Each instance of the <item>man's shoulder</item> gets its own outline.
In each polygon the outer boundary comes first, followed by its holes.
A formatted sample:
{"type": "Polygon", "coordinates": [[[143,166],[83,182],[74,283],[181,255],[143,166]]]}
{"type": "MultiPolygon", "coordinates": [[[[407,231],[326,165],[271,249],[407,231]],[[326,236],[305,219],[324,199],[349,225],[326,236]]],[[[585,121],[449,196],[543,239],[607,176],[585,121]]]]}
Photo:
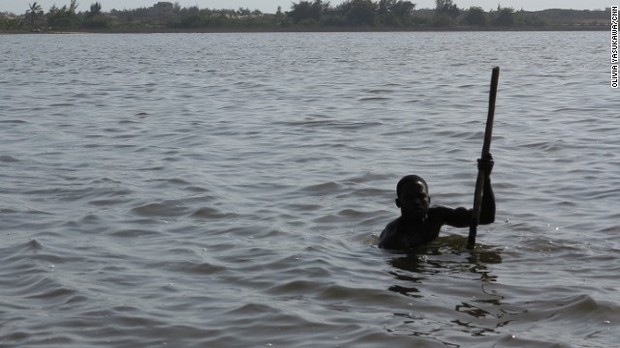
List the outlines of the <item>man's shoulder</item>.
{"type": "Polygon", "coordinates": [[[438,205],[434,205],[429,208],[427,214],[429,219],[431,220],[440,219],[444,217],[445,215],[450,213],[453,209],[449,207],[438,205]]]}
{"type": "Polygon", "coordinates": [[[399,224],[401,217],[397,218],[388,223],[384,229],[381,234],[383,236],[392,232],[396,230],[399,224]]]}
{"type": "Polygon", "coordinates": [[[394,238],[394,237],[398,230],[399,220],[400,222],[400,217],[395,219],[388,223],[381,233],[379,237],[379,247],[383,247],[381,246],[388,240],[394,238]]]}

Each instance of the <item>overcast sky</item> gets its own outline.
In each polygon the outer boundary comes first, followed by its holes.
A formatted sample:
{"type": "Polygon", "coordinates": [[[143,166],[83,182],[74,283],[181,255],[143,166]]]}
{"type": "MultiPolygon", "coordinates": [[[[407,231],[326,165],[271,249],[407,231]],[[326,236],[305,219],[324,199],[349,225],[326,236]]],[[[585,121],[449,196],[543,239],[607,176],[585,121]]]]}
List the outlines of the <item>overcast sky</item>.
{"type": "MultiPolygon", "coordinates": [[[[576,9],[603,9],[619,2],[613,0],[488,0],[453,0],[458,7],[467,9],[471,6],[479,6],[487,10],[497,8],[498,4],[504,7],[511,7],[517,10],[537,10],[553,8],[576,9]]],[[[187,7],[197,5],[201,8],[220,9],[237,9],[241,7],[252,10],[257,9],[266,13],[275,13],[279,5],[284,12],[290,10],[292,2],[299,4],[300,0],[178,0],[169,2],[177,2],[183,7],[187,7]]],[[[92,3],[99,1],[104,11],[128,9],[151,6],[160,0],[78,0],[79,10],[87,11],[92,3]]],[[[29,4],[35,0],[0,0],[0,12],[6,11],[21,14],[27,10],[29,4]]],[[[59,7],[70,4],[70,0],[36,0],[46,13],[54,3],[59,7]]],[[[434,8],[435,0],[410,0],[419,8],[434,8]]],[[[335,6],[345,1],[344,0],[331,0],[330,5],[335,6]]]]}

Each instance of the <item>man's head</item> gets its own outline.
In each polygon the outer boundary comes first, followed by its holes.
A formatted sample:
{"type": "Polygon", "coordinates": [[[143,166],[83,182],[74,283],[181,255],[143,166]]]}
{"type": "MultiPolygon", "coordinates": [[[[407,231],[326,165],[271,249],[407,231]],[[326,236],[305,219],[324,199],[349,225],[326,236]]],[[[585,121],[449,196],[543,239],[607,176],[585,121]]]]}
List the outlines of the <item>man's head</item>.
{"type": "Polygon", "coordinates": [[[416,175],[407,175],[398,182],[396,190],[397,191],[396,206],[400,208],[403,216],[414,218],[424,218],[430,206],[430,198],[426,181],[422,178],[416,175]]]}

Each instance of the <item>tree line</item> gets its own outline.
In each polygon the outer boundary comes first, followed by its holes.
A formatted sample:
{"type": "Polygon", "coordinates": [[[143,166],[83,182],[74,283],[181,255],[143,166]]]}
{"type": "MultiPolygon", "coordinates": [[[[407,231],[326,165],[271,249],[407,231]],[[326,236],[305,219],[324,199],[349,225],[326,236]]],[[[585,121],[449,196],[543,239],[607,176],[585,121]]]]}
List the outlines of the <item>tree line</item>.
{"type": "Polygon", "coordinates": [[[46,13],[37,2],[29,4],[23,15],[0,13],[0,31],[66,31],[70,30],[95,31],[139,31],[198,30],[308,30],[362,28],[374,30],[433,28],[542,28],[546,26],[600,27],[608,25],[610,11],[549,10],[533,12],[498,6],[496,10],[487,11],[476,6],[461,10],[452,0],[435,0],[435,9],[416,9],[416,4],[406,0],[348,0],[334,7],[328,1],[318,0],[293,2],[289,11],[283,11],[279,6],[276,13],[271,14],[245,8],[234,10],[201,9],[197,6],[180,7],[178,3],[159,2],[151,7],[103,12],[100,2],[92,3],[88,11],[78,11],[78,0],[70,0],[69,4],[61,7],[53,5],[46,13]]]}

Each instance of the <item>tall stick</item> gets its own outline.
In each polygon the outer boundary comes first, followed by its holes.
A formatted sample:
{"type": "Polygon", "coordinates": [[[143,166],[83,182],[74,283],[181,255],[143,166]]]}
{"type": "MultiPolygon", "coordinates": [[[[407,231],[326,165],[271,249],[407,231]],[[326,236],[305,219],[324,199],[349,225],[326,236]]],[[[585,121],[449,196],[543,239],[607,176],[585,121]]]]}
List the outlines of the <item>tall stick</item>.
{"type": "MultiPolygon", "coordinates": [[[[492,72],[489,100],[489,105],[482,150],[480,159],[486,158],[490,151],[491,142],[497,90],[499,75],[499,67],[493,67],[492,72]]],[[[477,227],[479,222],[482,198],[482,192],[485,182],[485,178],[484,171],[479,169],[476,184],[474,196],[474,203],[473,207],[467,246],[470,250],[474,248],[476,240],[477,227]]]]}

